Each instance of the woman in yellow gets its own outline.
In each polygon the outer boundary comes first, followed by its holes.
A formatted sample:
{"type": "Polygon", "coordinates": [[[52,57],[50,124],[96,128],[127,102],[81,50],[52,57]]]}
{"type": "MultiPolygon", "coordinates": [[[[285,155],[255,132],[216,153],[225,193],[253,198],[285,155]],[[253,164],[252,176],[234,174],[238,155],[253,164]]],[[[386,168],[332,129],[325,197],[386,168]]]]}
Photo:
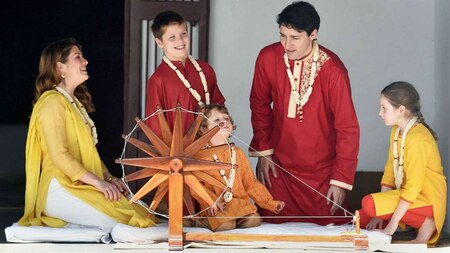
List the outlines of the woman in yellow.
{"type": "MultiPolygon", "coordinates": [[[[218,162],[224,162],[237,165],[234,169],[221,171],[210,171],[211,176],[227,185],[227,189],[222,196],[222,190],[207,184],[205,187],[210,196],[215,200],[220,196],[217,205],[209,209],[209,215],[216,216],[198,220],[195,225],[206,227],[214,231],[222,231],[237,228],[246,228],[258,226],[262,223],[256,207],[251,200],[252,198],[258,206],[278,214],[285,206],[283,201],[274,200],[264,185],[259,182],[254,175],[247,158],[244,152],[230,143],[230,149],[211,156],[211,160],[218,162]]],[[[227,144],[234,128],[232,120],[225,105],[212,104],[205,107],[205,117],[199,131],[200,135],[218,125],[220,126],[220,130],[210,141],[210,146],[214,146],[227,144]]],[[[208,208],[208,204],[195,196],[199,201],[202,209],[208,208]]]]}
{"type": "Polygon", "coordinates": [[[446,210],[446,197],[447,187],[439,152],[436,141],[437,137],[435,133],[425,122],[421,111],[419,94],[411,84],[404,82],[394,82],[383,89],[381,93],[380,106],[380,116],[388,126],[393,126],[391,133],[389,153],[381,183],[381,192],[365,196],[362,201],[361,220],[361,226],[370,229],[382,229],[385,234],[392,235],[400,224],[406,224],[417,229],[417,237],[412,241],[418,243],[427,243],[432,246],[437,243],[443,226],[446,210]]]}
{"type": "Polygon", "coordinates": [[[84,83],[88,78],[87,66],[88,62],[83,56],[80,45],[73,39],[66,39],[51,43],[42,51],[39,67],[39,73],[35,84],[36,90],[33,110],[30,121],[26,147],[26,187],[24,216],[19,220],[19,225],[26,226],[39,226],[62,227],[69,223],[97,227],[106,232],[110,232],[117,222],[139,227],[146,227],[154,225],[153,219],[147,217],[147,211],[141,206],[128,204],[127,199],[123,195],[126,189],[123,182],[112,176],[102,162],[96,149],[97,137],[96,128],[87,113],[94,110],[90,95],[84,83]]]}

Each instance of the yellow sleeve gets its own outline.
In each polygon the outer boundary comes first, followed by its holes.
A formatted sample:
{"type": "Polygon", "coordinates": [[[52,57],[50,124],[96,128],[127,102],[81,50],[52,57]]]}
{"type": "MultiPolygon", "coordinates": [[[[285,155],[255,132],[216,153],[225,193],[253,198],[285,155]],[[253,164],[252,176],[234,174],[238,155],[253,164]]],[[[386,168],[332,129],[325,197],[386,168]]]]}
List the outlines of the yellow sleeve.
{"type": "Polygon", "coordinates": [[[248,160],[244,152],[240,149],[236,148],[236,153],[237,159],[239,166],[238,170],[242,171],[241,172],[241,176],[242,184],[249,195],[255,202],[260,207],[270,211],[275,212],[280,201],[273,200],[272,196],[265,186],[257,180],[252,170],[248,160]]]}
{"type": "Polygon", "coordinates": [[[73,181],[77,180],[86,173],[86,170],[81,163],[70,154],[68,147],[66,124],[67,113],[64,100],[58,96],[54,96],[54,97],[47,99],[40,109],[38,115],[38,120],[40,125],[41,135],[47,148],[50,158],[55,165],[59,169],[73,181]]]}
{"type": "Polygon", "coordinates": [[[397,128],[393,127],[391,131],[389,146],[388,160],[387,161],[385,165],[384,171],[381,182],[381,185],[384,185],[390,187],[394,189],[395,187],[395,181],[393,167],[393,161],[394,161],[392,145],[393,145],[393,141],[395,132],[397,128]]]}
{"type": "Polygon", "coordinates": [[[415,134],[411,133],[407,138],[405,145],[404,156],[404,163],[403,167],[404,175],[402,186],[401,196],[400,197],[405,200],[410,202],[414,202],[421,191],[423,187],[423,184],[427,167],[427,158],[429,155],[431,148],[430,143],[425,140],[420,134],[415,134]]]}

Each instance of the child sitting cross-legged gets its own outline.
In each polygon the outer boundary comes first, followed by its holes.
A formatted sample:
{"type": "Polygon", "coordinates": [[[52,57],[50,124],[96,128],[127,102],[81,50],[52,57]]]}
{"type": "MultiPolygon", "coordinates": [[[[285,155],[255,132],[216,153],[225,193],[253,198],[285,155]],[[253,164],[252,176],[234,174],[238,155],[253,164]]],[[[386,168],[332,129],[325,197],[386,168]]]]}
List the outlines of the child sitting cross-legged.
{"type": "MultiPolygon", "coordinates": [[[[252,202],[252,198],[257,205],[274,213],[279,213],[284,207],[285,203],[282,201],[274,200],[264,185],[259,182],[254,175],[248,160],[244,152],[230,143],[230,147],[209,157],[213,161],[233,164],[235,160],[236,166],[229,170],[212,170],[207,172],[212,176],[227,185],[227,189],[223,195],[224,190],[205,183],[205,188],[213,200],[220,198],[217,204],[208,210],[209,217],[196,220],[195,225],[209,228],[213,231],[222,231],[237,228],[246,228],[259,226],[261,223],[261,218],[257,212],[257,208],[252,202]]],[[[220,125],[220,131],[211,138],[208,146],[214,146],[228,144],[228,139],[232,134],[234,128],[232,119],[224,105],[212,104],[205,107],[205,117],[199,130],[199,136],[216,126],[220,125]]],[[[203,201],[199,201],[202,209],[208,208],[208,204],[203,201]]]]}

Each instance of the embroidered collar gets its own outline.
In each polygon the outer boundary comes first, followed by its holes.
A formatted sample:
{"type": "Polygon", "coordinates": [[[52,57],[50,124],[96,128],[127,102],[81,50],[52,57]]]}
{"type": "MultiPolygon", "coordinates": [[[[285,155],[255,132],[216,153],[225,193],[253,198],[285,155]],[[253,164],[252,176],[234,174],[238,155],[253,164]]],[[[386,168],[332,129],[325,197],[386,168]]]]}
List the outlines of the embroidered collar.
{"type": "MultiPolygon", "coordinates": [[[[319,53],[319,47],[316,39],[313,42],[313,51],[311,69],[309,77],[308,82],[305,82],[306,87],[297,87],[289,62],[288,57],[286,53],[284,55],[284,60],[286,67],[286,69],[291,87],[291,99],[294,99],[295,103],[297,106],[297,113],[301,122],[303,121],[303,107],[308,100],[311,94],[318,67],[319,53]]],[[[289,113],[288,116],[294,118],[295,114],[293,115],[289,113]]]]}

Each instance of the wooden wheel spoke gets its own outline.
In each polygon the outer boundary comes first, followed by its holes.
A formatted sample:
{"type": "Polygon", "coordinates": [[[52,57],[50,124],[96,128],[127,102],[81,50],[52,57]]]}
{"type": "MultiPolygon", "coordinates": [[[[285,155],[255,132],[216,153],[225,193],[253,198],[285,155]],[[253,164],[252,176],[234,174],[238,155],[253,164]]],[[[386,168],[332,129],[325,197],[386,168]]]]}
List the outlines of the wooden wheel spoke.
{"type": "Polygon", "coordinates": [[[202,109],[201,113],[198,114],[194,122],[190,127],[188,131],[184,137],[183,141],[184,147],[186,147],[192,144],[194,141],[202,122],[204,118],[203,112],[206,110],[202,109]]]}
{"type": "Polygon", "coordinates": [[[213,199],[212,199],[200,183],[194,175],[190,174],[186,174],[184,177],[185,181],[186,184],[202,199],[210,206],[212,206],[214,203],[213,199]]]}
{"type": "Polygon", "coordinates": [[[214,135],[220,130],[219,126],[215,126],[215,127],[211,129],[195,141],[185,149],[184,156],[189,157],[193,156],[196,153],[207,144],[214,135]]]}
{"type": "Polygon", "coordinates": [[[202,171],[192,171],[191,173],[199,179],[199,181],[201,181],[211,185],[214,187],[221,189],[219,190],[223,190],[227,187],[226,186],[223,182],[218,180],[207,173],[206,173],[202,171]]]}
{"type": "MultiPolygon", "coordinates": [[[[153,157],[159,157],[160,155],[156,149],[151,145],[149,144],[132,137],[129,137],[128,140],[129,144],[130,143],[144,152],[153,157]]],[[[126,135],[122,135],[122,138],[126,139],[126,135]]]]}
{"type": "MultiPolygon", "coordinates": [[[[161,171],[157,169],[147,168],[145,168],[127,175],[126,178],[126,180],[130,182],[131,181],[139,180],[140,179],[150,177],[154,175],[159,172],[161,171]]],[[[167,173],[166,171],[165,173],[167,173]]]]}
{"type": "MultiPolygon", "coordinates": [[[[164,112],[160,112],[157,114],[163,140],[166,145],[170,145],[172,137],[172,133],[171,131],[164,112]]],[[[162,109],[161,108],[158,104],[157,109],[158,110],[162,109]]]]}
{"type": "Polygon", "coordinates": [[[185,184],[184,185],[183,194],[183,198],[184,202],[189,214],[194,215],[195,213],[195,209],[192,197],[191,192],[189,188],[189,185],[185,184]]]}
{"type": "Polygon", "coordinates": [[[157,173],[136,193],[130,201],[130,203],[132,203],[140,199],[154,189],[159,185],[168,179],[169,177],[167,174],[157,173]]]}
{"type": "Polygon", "coordinates": [[[168,163],[174,158],[170,157],[156,157],[154,158],[128,158],[120,160],[118,159],[117,158],[116,163],[120,163],[120,162],[125,165],[134,166],[145,168],[149,168],[169,171],[169,165],[168,163]]]}
{"type": "Polygon", "coordinates": [[[194,155],[193,156],[194,159],[202,159],[211,158],[213,154],[217,154],[229,149],[229,146],[226,144],[222,144],[224,145],[215,146],[208,148],[202,149],[199,151],[194,155]]]}
{"type": "Polygon", "coordinates": [[[168,180],[160,184],[150,205],[150,209],[152,210],[156,210],[156,209],[159,205],[164,197],[168,191],[169,187],[168,180]]]}
{"type": "Polygon", "coordinates": [[[138,118],[134,119],[136,120],[139,126],[144,133],[154,146],[157,151],[163,156],[165,156],[169,155],[169,148],[164,142],[164,141],[159,138],[145,123],[138,118]]]}
{"type": "Polygon", "coordinates": [[[224,169],[222,170],[227,170],[231,169],[231,164],[227,163],[218,162],[201,160],[197,160],[190,158],[184,158],[183,161],[183,170],[186,171],[200,171],[217,170],[224,169]]]}
{"type": "Polygon", "coordinates": [[[170,156],[177,156],[182,154],[184,149],[183,144],[183,136],[182,138],[183,133],[182,124],[181,113],[181,109],[179,106],[176,110],[176,114],[174,124],[173,134],[172,139],[170,151],[170,156]]]}

